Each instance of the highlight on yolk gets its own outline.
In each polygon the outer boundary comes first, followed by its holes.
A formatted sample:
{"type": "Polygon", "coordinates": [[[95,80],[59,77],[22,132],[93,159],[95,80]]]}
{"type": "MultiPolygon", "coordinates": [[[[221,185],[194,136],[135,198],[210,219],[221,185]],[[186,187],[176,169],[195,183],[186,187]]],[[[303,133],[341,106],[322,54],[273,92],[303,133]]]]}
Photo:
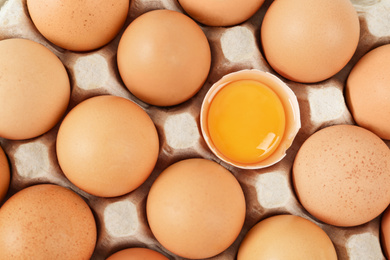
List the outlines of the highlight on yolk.
{"type": "Polygon", "coordinates": [[[286,121],[284,108],[282,103],[277,94],[270,88],[264,84],[254,80],[239,80],[227,84],[217,93],[211,102],[207,118],[208,129],[211,140],[219,152],[229,159],[241,163],[256,163],[265,159],[273,153],[278,146],[284,134],[286,121]]]}

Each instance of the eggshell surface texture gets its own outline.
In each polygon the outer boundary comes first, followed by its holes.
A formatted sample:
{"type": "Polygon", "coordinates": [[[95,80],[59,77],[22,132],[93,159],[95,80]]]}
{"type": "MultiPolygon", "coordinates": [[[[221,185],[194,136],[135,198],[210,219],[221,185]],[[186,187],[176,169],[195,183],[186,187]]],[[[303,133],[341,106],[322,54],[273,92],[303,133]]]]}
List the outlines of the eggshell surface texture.
{"type": "Polygon", "coordinates": [[[57,0],[50,1],[38,0],[27,0],[28,11],[35,26],[44,37],[56,45],[65,49],[76,51],[89,51],[101,47],[111,41],[118,33],[124,24],[126,19],[129,8],[129,0],[69,0],[65,1],[57,0]]]}
{"type": "Polygon", "coordinates": [[[159,106],[170,106],[179,104],[194,96],[203,85],[209,73],[211,62],[211,55],[209,43],[205,35],[201,29],[192,19],[181,13],[169,10],[155,10],[146,13],[135,19],[126,29],[120,40],[117,57],[118,67],[122,80],[131,93],[146,103],[159,106]]]}
{"type": "Polygon", "coordinates": [[[83,259],[88,260],[92,255],[96,241],[96,227],[94,217],[90,209],[83,199],[70,190],[56,185],[46,184],[41,184],[27,188],[13,195],[0,209],[0,259],[83,259]]]}
{"type": "Polygon", "coordinates": [[[299,150],[293,165],[293,182],[296,193],[303,207],[316,218],[328,224],[339,226],[355,226],[368,222],[382,213],[390,203],[390,192],[388,188],[390,184],[390,150],[380,138],[371,132],[361,127],[350,125],[334,125],[323,129],[315,133],[305,141],[299,150]]]}
{"type": "Polygon", "coordinates": [[[197,1],[185,0],[179,0],[181,7],[194,19],[203,24],[211,26],[230,26],[238,24],[243,22],[253,16],[257,10],[261,7],[265,0],[246,0],[242,1],[234,0],[210,0],[212,1],[204,0],[197,1]]]}
{"type": "Polygon", "coordinates": [[[45,133],[55,126],[64,114],[69,102],[70,94],[70,85],[68,75],[60,59],[48,49],[42,45],[33,41],[24,39],[9,39],[0,41],[0,123],[0,137],[17,140],[28,139],[36,137],[45,133]]]}
{"type": "Polygon", "coordinates": [[[350,110],[357,124],[375,133],[380,137],[384,139],[390,140],[390,43],[376,48],[364,55],[354,67],[349,75],[346,86],[346,99],[350,110]]]}
{"type": "Polygon", "coordinates": [[[240,232],[244,222],[246,209],[244,195],[239,183],[229,171],[215,162],[204,159],[188,159],[175,163],[162,172],[153,184],[149,193],[146,206],[148,223],[157,240],[168,250],[182,257],[194,259],[201,259],[214,256],[222,252],[234,242],[240,232]]]}
{"type": "Polygon", "coordinates": [[[266,260],[271,259],[280,260],[307,259],[330,260],[338,260],[335,249],[331,240],[325,232],[318,226],[314,223],[302,217],[291,215],[276,215],[261,221],[249,230],[241,244],[238,251],[237,260],[266,260]]]}
{"type": "Polygon", "coordinates": [[[0,147],[0,206],[7,193],[9,187],[10,181],[10,169],[6,155],[3,150],[1,146],[0,147]]]}
{"type": "Polygon", "coordinates": [[[305,0],[290,1],[288,0],[274,1],[266,12],[261,28],[261,41],[265,56],[268,62],[274,70],[282,76],[286,78],[294,81],[306,83],[317,82],[324,80],[334,75],[338,72],[346,65],[353,55],[357,47],[359,39],[360,29],[358,16],[352,4],[349,0],[328,1],[324,0],[315,1],[305,0]]]}
{"type": "Polygon", "coordinates": [[[112,255],[105,260],[126,260],[130,259],[135,260],[169,260],[168,258],[161,254],[153,250],[145,248],[129,248],[117,252],[112,255]]]}
{"type": "Polygon", "coordinates": [[[133,102],[121,97],[105,95],[87,99],[74,108],[66,117],[60,127],[57,139],[57,154],[60,166],[67,178],[74,184],[83,190],[96,196],[109,197],[119,196],[132,191],[142,184],[149,176],[156,163],[159,151],[159,144],[157,132],[153,122],[143,109],[133,102]]]}

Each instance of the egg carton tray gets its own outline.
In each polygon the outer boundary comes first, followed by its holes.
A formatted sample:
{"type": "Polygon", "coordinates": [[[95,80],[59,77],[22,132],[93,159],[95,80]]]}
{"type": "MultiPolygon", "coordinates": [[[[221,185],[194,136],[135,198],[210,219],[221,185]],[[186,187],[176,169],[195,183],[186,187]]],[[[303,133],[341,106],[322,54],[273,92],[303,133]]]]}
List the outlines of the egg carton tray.
{"type": "MultiPolygon", "coordinates": [[[[0,0],[0,40],[10,38],[26,38],[42,44],[55,53],[61,60],[67,69],[71,83],[71,99],[67,112],[83,100],[98,95],[106,94],[124,97],[137,103],[149,114],[156,126],[160,140],[160,152],[156,166],[150,177],[136,190],[120,197],[110,198],[102,198],[93,196],[84,192],[69,182],[62,172],[57,161],[55,145],[60,122],[51,130],[42,136],[28,140],[14,141],[0,138],[0,143],[10,160],[12,176],[7,198],[24,188],[35,184],[46,183],[53,183],[69,188],[82,196],[92,209],[97,223],[98,233],[96,248],[91,259],[96,260],[104,259],[118,250],[130,247],[147,247],[162,253],[172,259],[184,259],[170,253],[159,244],[148,227],[145,205],[148,192],[153,182],[164,169],[173,163],[186,158],[205,158],[218,162],[234,174],[242,186],[246,199],[247,213],[243,229],[234,243],[225,251],[211,259],[235,259],[240,244],[248,230],[263,218],[279,214],[293,214],[309,219],[321,227],[333,241],[339,259],[385,259],[380,244],[380,216],[363,225],[345,228],[332,226],[318,221],[309,215],[300,204],[295,196],[291,180],[291,171],[294,158],[300,146],[311,134],[324,127],[336,124],[355,124],[345,102],[344,91],[346,79],[354,64],[367,52],[377,46],[390,43],[390,0],[351,0],[358,14],[361,28],[359,45],[352,59],[339,73],[327,80],[314,84],[301,84],[281,78],[296,94],[300,105],[302,127],[284,159],[275,165],[264,169],[256,170],[243,170],[225,164],[212,154],[201,136],[199,119],[201,103],[210,86],[226,74],[243,69],[257,69],[277,75],[267,63],[262,52],[260,42],[260,26],[265,13],[272,1],[266,0],[258,12],[247,21],[236,26],[226,27],[210,27],[199,24],[209,40],[212,54],[212,61],[210,73],[203,87],[193,98],[179,105],[170,107],[157,107],[146,104],[134,97],[126,88],[120,78],[116,63],[116,53],[119,41],[124,29],[109,44],[97,50],[83,53],[64,50],[48,42],[35,28],[29,16],[25,0],[0,0]]],[[[124,28],[139,15],[154,9],[168,9],[184,13],[177,0],[132,0],[124,28]]]]}

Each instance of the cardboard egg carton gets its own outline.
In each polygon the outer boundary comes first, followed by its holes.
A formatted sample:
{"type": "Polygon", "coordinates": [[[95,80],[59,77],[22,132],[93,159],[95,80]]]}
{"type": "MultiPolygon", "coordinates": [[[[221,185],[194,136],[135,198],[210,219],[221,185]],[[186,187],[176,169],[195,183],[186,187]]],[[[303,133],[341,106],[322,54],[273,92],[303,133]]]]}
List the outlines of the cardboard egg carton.
{"type": "Polygon", "coordinates": [[[162,253],[172,259],[184,259],[170,253],[159,244],[148,227],[145,210],[146,197],[153,182],[162,170],[177,161],[188,158],[200,157],[216,161],[232,172],[239,181],[246,197],[247,215],[244,226],[238,238],[226,251],[210,259],[235,259],[239,245],[250,228],[262,219],[273,215],[287,213],[304,217],[316,223],[329,235],[335,246],[339,259],[384,259],[379,238],[379,217],[363,225],[350,228],[341,228],[319,222],[309,215],[299,203],[294,193],[291,180],[291,170],[294,158],[300,146],[312,133],[326,126],[336,124],[354,124],[345,102],[343,92],[346,79],[353,66],[365,53],[373,48],[390,42],[390,17],[387,11],[390,7],[390,1],[368,0],[352,0],[360,19],[361,37],[356,53],[346,67],[332,78],[316,84],[301,84],[282,79],[297,95],[301,111],[302,127],[287,155],[282,161],[273,166],[259,170],[243,170],[227,165],[216,158],[207,147],[200,132],[199,116],[202,100],[210,86],[225,74],[242,69],[258,69],[276,74],[267,63],[262,53],[260,42],[260,27],[264,14],[272,1],[267,0],[258,12],[247,21],[237,26],[225,27],[209,27],[199,24],[209,40],[212,53],[211,69],[207,80],[202,88],[193,98],[179,105],[165,108],[148,105],[134,97],[126,88],[120,78],[116,63],[116,51],[123,29],[134,19],[145,12],[156,9],[167,9],[183,12],[177,0],[133,0],[125,26],[115,39],[107,45],[97,50],[81,53],[64,50],[48,42],[36,29],[30,19],[26,5],[26,0],[0,0],[0,39],[15,38],[26,38],[42,44],[50,49],[62,60],[69,74],[72,90],[70,103],[67,112],[80,102],[93,96],[105,94],[120,96],[132,100],[141,106],[150,116],[154,122],[158,131],[160,140],[160,154],[156,167],[146,182],[133,192],[116,198],[102,198],[89,195],[76,187],[65,178],[58,164],[55,149],[56,137],[60,123],[44,135],[30,140],[14,141],[0,138],[0,142],[10,161],[12,173],[11,185],[7,198],[27,186],[42,183],[53,183],[72,189],[85,199],[94,213],[98,227],[98,236],[96,248],[92,258],[97,260],[104,259],[118,250],[130,247],[147,247],[162,253]]]}

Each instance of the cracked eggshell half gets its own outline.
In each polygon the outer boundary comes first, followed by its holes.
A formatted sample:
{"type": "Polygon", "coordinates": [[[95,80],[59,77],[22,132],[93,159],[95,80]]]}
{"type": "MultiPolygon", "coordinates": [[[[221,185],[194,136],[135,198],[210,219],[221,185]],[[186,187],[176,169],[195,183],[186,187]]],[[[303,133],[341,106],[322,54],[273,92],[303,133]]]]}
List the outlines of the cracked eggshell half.
{"type": "Polygon", "coordinates": [[[286,151],[291,145],[301,126],[298,101],[293,91],[282,81],[272,74],[258,70],[253,69],[234,72],[224,76],[211,87],[203,100],[200,118],[201,130],[205,141],[213,153],[220,159],[229,164],[239,168],[248,169],[258,169],[274,165],[285,157],[286,151]]]}

